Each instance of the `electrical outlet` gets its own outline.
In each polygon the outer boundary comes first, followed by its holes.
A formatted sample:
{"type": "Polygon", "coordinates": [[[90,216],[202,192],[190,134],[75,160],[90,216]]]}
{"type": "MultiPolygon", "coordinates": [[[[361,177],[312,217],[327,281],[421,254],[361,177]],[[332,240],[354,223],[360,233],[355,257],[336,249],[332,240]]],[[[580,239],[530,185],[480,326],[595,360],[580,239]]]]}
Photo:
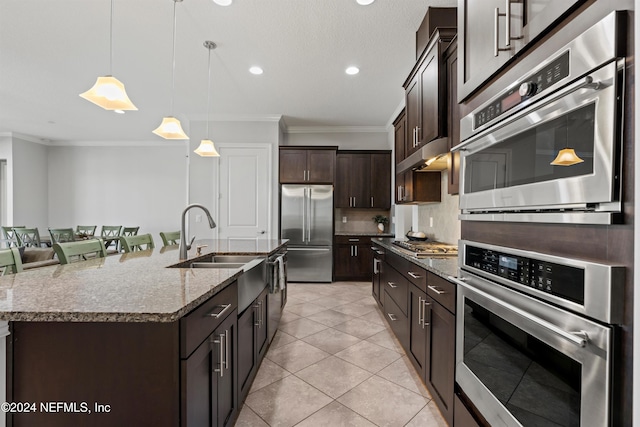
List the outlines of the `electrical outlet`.
{"type": "Polygon", "coordinates": [[[345,216],[342,217],[342,222],[345,223],[347,223],[347,217],[345,216]]]}
{"type": "Polygon", "coordinates": [[[430,217],[429,220],[429,227],[433,228],[433,217],[430,217]]]}
{"type": "Polygon", "coordinates": [[[195,216],[195,220],[197,224],[198,223],[202,222],[202,215],[199,215],[199,214],[195,216]]]}

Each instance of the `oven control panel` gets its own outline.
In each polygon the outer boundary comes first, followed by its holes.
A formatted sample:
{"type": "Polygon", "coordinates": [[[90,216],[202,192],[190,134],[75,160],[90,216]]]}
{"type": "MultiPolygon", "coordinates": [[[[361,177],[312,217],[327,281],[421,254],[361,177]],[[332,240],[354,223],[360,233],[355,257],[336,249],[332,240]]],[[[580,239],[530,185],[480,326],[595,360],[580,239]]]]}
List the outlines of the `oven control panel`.
{"type": "Polygon", "coordinates": [[[530,287],[582,305],[584,301],[584,278],[584,270],[576,267],[510,254],[505,252],[467,245],[465,249],[465,265],[482,271],[491,275],[503,278],[509,281],[530,287]]]}
{"type": "Polygon", "coordinates": [[[474,114],[473,130],[474,130],[494,120],[512,108],[518,105],[533,96],[539,94],[551,86],[555,84],[569,75],[569,51],[566,51],[541,69],[521,80],[520,84],[516,83],[508,91],[497,97],[487,106],[474,114]]]}

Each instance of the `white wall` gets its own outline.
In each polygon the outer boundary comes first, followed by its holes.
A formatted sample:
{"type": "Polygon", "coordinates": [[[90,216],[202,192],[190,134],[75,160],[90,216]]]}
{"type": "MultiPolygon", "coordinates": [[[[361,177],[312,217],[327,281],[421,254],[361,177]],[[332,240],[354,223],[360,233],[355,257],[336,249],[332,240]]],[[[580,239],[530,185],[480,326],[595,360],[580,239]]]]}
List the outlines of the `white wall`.
{"type": "Polygon", "coordinates": [[[6,160],[6,206],[1,207],[5,209],[6,217],[5,223],[0,225],[13,225],[13,173],[12,144],[12,140],[11,136],[0,135],[0,159],[6,160]]]}
{"type": "Polygon", "coordinates": [[[155,241],[160,242],[159,231],[180,230],[180,213],[185,206],[186,174],[185,144],[155,142],[145,146],[127,146],[122,144],[107,146],[63,146],[49,147],[49,200],[48,221],[44,224],[53,227],[74,227],[78,225],[98,225],[98,231],[102,225],[140,226],[140,233],[152,233],[155,241]]]}
{"type": "Polygon", "coordinates": [[[283,145],[296,146],[296,145],[309,146],[337,146],[341,150],[388,150],[392,149],[392,144],[389,140],[388,132],[383,131],[379,132],[325,132],[303,133],[289,133],[285,135],[283,145]]]}
{"type": "Polygon", "coordinates": [[[24,225],[28,227],[38,227],[41,233],[45,235],[48,224],[48,147],[44,145],[13,136],[12,147],[12,153],[13,167],[11,171],[13,183],[13,202],[12,225],[24,225]]]}

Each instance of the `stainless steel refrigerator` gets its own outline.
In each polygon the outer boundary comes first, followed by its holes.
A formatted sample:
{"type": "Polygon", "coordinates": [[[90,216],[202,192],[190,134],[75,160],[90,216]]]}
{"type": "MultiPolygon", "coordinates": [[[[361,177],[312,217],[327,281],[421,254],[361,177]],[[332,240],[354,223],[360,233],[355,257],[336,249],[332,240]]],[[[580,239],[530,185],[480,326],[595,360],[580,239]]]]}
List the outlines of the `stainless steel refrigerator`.
{"type": "Polygon", "coordinates": [[[280,233],[282,239],[289,239],[287,274],[289,282],[331,282],[333,257],[332,253],[333,231],[333,185],[308,185],[282,184],[280,190],[281,194],[280,219],[280,233]]]}

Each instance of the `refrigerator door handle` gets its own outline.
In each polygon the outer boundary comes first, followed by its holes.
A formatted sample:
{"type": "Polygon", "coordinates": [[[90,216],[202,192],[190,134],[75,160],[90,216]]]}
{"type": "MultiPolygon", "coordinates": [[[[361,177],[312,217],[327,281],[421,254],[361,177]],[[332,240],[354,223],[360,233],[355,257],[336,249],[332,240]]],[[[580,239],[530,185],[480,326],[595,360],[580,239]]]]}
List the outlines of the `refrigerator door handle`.
{"type": "Polygon", "coordinates": [[[302,242],[305,243],[306,229],[306,205],[307,193],[307,189],[306,186],[303,190],[302,211],[302,242]]]}
{"type": "Polygon", "coordinates": [[[308,199],[308,206],[307,213],[308,217],[307,226],[307,242],[311,242],[311,212],[312,194],[312,190],[313,189],[309,188],[308,199]]]}

